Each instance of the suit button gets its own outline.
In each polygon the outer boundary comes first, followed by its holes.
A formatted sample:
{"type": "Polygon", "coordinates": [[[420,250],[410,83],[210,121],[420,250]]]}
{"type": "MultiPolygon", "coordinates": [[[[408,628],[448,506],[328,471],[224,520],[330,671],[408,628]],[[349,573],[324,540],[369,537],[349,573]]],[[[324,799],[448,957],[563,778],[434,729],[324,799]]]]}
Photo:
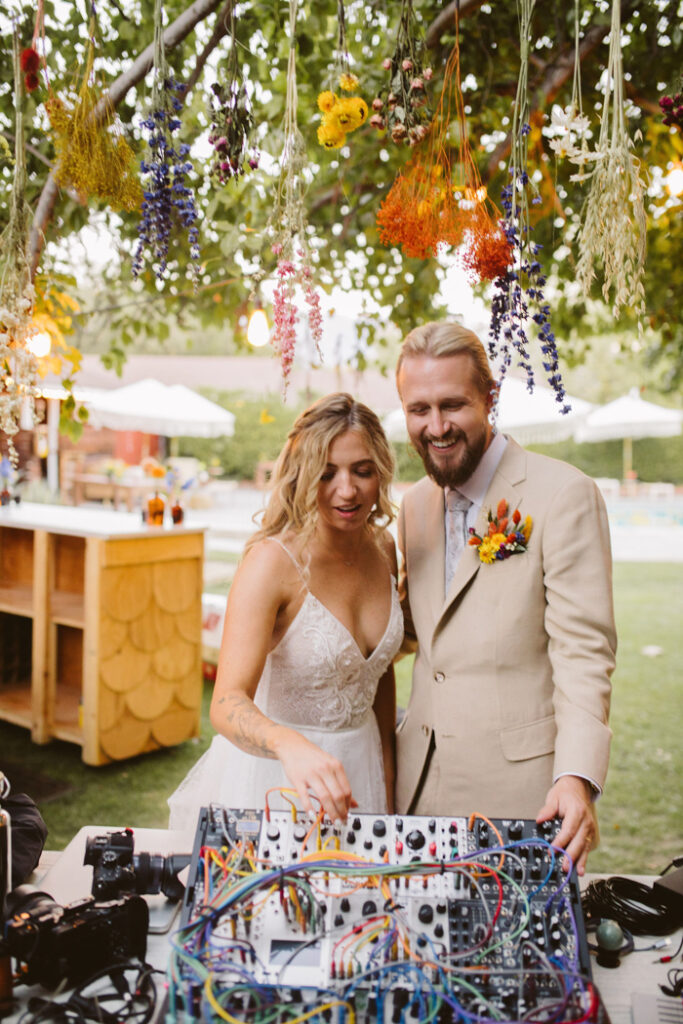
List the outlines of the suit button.
{"type": "Polygon", "coordinates": [[[434,678],[435,682],[439,683],[443,683],[445,679],[445,674],[442,672],[439,672],[435,673],[434,678]]]}
{"type": "Polygon", "coordinates": [[[424,735],[428,735],[430,731],[430,727],[426,724],[421,725],[421,730],[424,735]]]}

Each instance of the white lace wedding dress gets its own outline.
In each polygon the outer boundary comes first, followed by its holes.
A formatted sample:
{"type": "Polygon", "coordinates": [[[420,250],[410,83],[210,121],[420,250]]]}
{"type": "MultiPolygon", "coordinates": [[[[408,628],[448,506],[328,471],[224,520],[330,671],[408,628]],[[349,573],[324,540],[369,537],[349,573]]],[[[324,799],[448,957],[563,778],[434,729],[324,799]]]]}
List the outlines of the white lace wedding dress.
{"type": "MultiPolygon", "coordinates": [[[[380,735],[373,707],[378,682],[399,649],[403,635],[403,620],[395,582],[391,576],[391,609],[384,635],[373,652],[365,659],[353,637],[344,625],[307,589],[305,599],[285,635],[267,657],[254,702],[270,719],[292,727],[342,761],[360,811],[381,813],[387,809],[380,735]]],[[[290,784],[278,760],[249,755],[218,734],[210,746],[169,799],[169,828],[185,828],[196,822],[200,807],[216,802],[228,807],[263,808],[267,789],[290,784]]],[[[272,801],[271,806],[287,807],[282,801],[272,801]]]]}

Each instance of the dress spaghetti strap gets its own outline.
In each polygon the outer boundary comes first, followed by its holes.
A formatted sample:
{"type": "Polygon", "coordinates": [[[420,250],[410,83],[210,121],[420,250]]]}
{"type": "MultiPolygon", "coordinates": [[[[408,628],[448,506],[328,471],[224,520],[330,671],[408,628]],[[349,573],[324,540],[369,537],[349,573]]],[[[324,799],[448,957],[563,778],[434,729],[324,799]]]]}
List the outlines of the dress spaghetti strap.
{"type": "Polygon", "coordinates": [[[275,536],[266,537],[265,540],[277,543],[288,556],[296,568],[307,590],[308,590],[306,577],[303,569],[293,554],[279,538],[275,536]]]}

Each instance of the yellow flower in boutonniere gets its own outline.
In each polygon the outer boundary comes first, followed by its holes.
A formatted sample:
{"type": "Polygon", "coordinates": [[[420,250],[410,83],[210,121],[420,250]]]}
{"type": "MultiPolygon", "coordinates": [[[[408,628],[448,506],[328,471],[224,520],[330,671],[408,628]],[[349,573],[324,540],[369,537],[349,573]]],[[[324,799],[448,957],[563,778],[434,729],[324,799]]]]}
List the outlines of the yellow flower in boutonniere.
{"type": "Polygon", "coordinates": [[[469,545],[476,547],[481,561],[487,564],[506,559],[512,555],[524,553],[527,548],[533,525],[532,517],[528,515],[521,526],[521,513],[517,509],[510,518],[508,502],[503,499],[498,504],[495,515],[490,510],[487,517],[488,527],[483,536],[479,536],[474,529],[470,528],[469,545]]]}

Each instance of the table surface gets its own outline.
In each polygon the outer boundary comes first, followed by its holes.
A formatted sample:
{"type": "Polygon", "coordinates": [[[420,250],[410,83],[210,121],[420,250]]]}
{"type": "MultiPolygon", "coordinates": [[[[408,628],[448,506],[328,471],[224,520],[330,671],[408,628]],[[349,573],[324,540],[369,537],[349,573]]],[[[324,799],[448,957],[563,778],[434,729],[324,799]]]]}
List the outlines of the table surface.
{"type": "Polygon", "coordinates": [[[206,526],[186,525],[150,526],[143,524],[139,513],[131,513],[108,510],[23,502],[18,505],[13,504],[0,508],[0,525],[30,530],[42,530],[53,533],[109,539],[158,536],[164,534],[173,534],[205,532],[206,526]]]}
{"type": "MultiPolygon", "coordinates": [[[[683,1010],[679,1001],[662,995],[658,985],[666,982],[667,969],[675,964],[663,964],[655,962],[658,957],[676,949],[683,936],[683,927],[669,937],[670,945],[663,949],[637,952],[639,947],[649,946],[656,940],[645,936],[635,937],[636,951],[622,959],[619,968],[605,969],[592,960],[593,979],[599,990],[613,1024],[678,1024],[683,1021],[683,1010]]],[[[104,826],[86,826],[81,828],[54,864],[39,881],[39,888],[47,892],[61,905],[90,895],[93,867],[82,865],[87,838],[100,835],[126,826],[104,826]]],[[[194,830],[171,830],[136,828],[134,832],[135,853],[183,854],[193,852],[194,830]]],[[[158,928],[157,932],[149,935],[147,959],[156,968],[165,969],[168,957],[168,931],[172,930],[172,909],[163,896],[147,896],[150,907],[150,928],[158,928]]],[[[44,990],[20,988],[15,991],[16,997],[24,1006],[30,995],[44,990]]],[[[583,889],[593,880],[603,876],[587,874],[581,883],[583,889]]],[[[652,884],[653,876],[628,876],[647,884],[652,884]]],[[[6,1019],[11,1024],[19,1019],[19,1012],[6,1019]]],[[[679,958],[675,965],[683,966],[679,958]]]]}

